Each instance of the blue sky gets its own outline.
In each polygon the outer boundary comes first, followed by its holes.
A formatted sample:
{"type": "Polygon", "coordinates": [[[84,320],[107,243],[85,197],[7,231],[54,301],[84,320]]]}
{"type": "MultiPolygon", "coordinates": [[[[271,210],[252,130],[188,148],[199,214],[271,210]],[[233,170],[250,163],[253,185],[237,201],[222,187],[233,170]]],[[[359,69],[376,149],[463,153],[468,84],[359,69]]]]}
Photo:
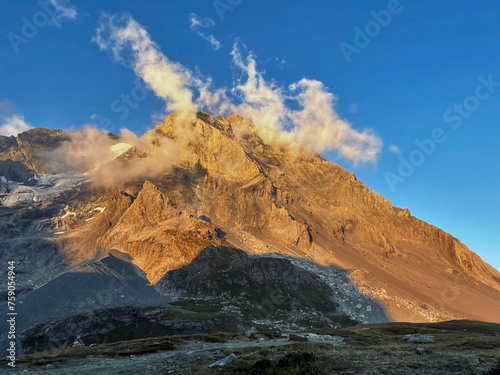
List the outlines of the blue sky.
{"type": "Polygon", "coordinates": [[[48,1],[46,8],[36,1],[0,2],[0,125],[67,128],[95,122],[114,132],[125,126],[140,135],[155,124],[165,113],[165,102],[148,89],[129,65],[115,62],[110,50],[103,50],[93,41],[103,13],[118,14],[125,12],[147,31],[168,59],[212,79],[214,87],[232,88],[240,73],[230,54],[236,40],[245,54],[252,51],[259,70],[271,87],[287,87],[303,78],[322,82],[324,88],[335,95],[335,113],[359,135],[366,128],[383,143],[377,152],[377,161],[357,162],[335,148],[322,150],[323,157],[340,164],[397,206],[410,208],[412,214],[453,234],[499,270],[500,266],[499,190],[500,181],[500,3],[493,1],[326,1],[305,2],[292,0],[272,2],[241,0],[173,2],[163,1],[48,1]],[[52,11],[56,25],[46,25],[45,9],[52,11]],[[35,23],[31,30],[25,23],[35,23]],[[193,18],[199,22],[191,27],[193,18]]]}

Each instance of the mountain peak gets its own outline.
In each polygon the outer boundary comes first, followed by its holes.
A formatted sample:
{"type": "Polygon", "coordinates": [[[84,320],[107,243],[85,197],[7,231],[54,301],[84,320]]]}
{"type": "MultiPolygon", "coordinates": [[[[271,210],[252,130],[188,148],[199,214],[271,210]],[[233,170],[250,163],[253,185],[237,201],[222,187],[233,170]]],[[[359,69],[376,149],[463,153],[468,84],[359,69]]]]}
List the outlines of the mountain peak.
{"type": "Polygon", "coordinates": [[[145,180],[144,185],[143,183],[142,191],[153,190],[159,191],[158,187],[153,183],[149,180],[145,180]]]}

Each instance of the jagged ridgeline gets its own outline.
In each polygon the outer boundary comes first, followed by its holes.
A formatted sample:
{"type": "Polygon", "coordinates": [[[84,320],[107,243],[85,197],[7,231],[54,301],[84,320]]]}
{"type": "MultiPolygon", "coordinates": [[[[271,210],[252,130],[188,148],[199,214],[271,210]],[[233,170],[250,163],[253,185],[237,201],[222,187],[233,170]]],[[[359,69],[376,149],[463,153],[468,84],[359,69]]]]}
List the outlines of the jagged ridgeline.
{"type": "MultiPolygon", "coordinates": [[[[163,325],[165,333],[187,330],[185,311],[197,311],[196,323],[189,330],[221,330],[229,315],[232,329],[247,329],[254,324],[283,325],[280,327],[331,326],[388,320],[425,322],[464,318],[500,322],[500,274],[453,236],[412,216],[408,209],[397,208],[338,165],[296,146],[264,142],[249,121],[235,114],[225,118],[199,113],[195,123],[179,127],[173,114],[139,139],[100,132],[89,147],[84,131],[77,136],[54,129],[33,129],[14,137],[0,137],[0,233],[1,261],[14,260],[18,263],[20,296],[26,307],[22,328],[32,333],[25,338],[35,349],[49,344],[40,332],[51,331],[65,319],[83,319],[96,310],[103,325],[118,315],[111,310],[132,305],[145,331],[163,325]]],[[[112,326],[115,333],[132,322],[119,319],[112,326]]],[[[65,332],[57,341],[71,340],[78,332],[65,332]]]]}

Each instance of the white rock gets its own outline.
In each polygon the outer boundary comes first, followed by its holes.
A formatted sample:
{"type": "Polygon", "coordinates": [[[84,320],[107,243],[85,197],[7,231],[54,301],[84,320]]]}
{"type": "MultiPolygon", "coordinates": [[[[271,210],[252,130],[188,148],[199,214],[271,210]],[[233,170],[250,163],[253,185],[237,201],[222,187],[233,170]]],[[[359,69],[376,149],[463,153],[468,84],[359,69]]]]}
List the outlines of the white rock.
{"type": "Polygon", "coordinates": [[[228,364],[232,362],[237,358],[235,354],[233,353],[231,353],[231,354],[224,358],[220,360],[215,362],[208,366],[210,368],[218,366],[223,366],[228,364]]]}
{"type": "Polygon", "coordinates": [[[434,341],[434,336],[430,336],[418,334],[408,334],[403,337],[403,341],[404,340],[408,342],[427,343],[433,343],[434,341]]]}

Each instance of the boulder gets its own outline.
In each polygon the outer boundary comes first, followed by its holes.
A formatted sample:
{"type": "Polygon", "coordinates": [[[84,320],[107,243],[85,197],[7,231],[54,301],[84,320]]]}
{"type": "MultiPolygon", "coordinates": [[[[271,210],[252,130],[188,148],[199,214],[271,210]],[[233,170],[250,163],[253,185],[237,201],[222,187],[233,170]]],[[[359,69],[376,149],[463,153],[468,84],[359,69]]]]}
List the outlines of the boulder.
{"type": "Polygon", "coordinates": [[[408,334],[403,337],[403,341],[404,340],[408,342],[421,343],[433,343],[434,341],[434,337],[432,336],[423,335],[419,334],[408,334]]]}
{"type": "Polygon", "coordinates": [[[231,354],[224,358],[220,360],[215,362],[208,366],[210,368],[218,366],[224,366],[232,362],[237,358],[235,354],[233,353],[231,353],[231,354]]]}

